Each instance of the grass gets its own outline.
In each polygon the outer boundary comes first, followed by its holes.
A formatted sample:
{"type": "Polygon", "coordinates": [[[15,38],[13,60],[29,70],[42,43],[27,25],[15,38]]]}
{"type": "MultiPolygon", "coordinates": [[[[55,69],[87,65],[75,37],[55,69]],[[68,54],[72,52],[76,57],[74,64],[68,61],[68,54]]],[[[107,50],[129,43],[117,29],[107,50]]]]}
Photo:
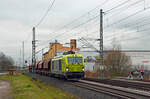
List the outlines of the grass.
{"type": "Polygon", "coordinates": [[[32,79],[28,76],[20,74],[13,76],[8,75],[0,76],[1,81],[2,80],[6,80],[10,82],[11,84],[11,90],[10,94],[13,98],[14,99],[78,99],[77,97],[71,94],[64,92],[63,91],[48,84],[38,81],[36,81],[32,79]]]}

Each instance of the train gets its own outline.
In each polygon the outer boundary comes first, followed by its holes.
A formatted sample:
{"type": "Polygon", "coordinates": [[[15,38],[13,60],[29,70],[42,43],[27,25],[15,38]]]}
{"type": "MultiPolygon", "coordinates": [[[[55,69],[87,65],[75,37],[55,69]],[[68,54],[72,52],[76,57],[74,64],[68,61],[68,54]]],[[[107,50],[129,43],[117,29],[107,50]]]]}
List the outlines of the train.
{"type": "MultiPolygon", "coordinates": [[[[51,59],[44,61],[38,61],[35,66],[34,73],[35,73],[48,76],[57,77],[67,79],[82,79],[84,76],[84,57],[80,54],[68,54],[66,55],[56,56],[52,59],[51,59]]],[[[33,65],[31,65],[33,64],[29,65],[29,72],[33,72],[33,65]]]]}

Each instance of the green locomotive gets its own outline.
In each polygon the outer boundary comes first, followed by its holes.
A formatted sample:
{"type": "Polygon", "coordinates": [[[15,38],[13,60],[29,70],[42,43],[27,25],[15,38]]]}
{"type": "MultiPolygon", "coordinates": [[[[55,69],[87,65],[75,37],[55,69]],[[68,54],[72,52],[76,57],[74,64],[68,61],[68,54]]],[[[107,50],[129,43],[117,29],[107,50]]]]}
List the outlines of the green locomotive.
{"type": "MultiPolygon", "coordinates": [[[[35,73],[37,73],[42,75],[46,75],[58,77],[68,79],[80,79],[84,77],[84,57],[80,54],[66,54],[68,55],[57,56],[50,60],[45,61],[41,61],[37,62],[37,63],[35,67],[35,73]]],[[[33,72],[30,70],[32,70],[32,66],[33,65],[29,66],[29,72],[33,72]]]]}
{"type": "Polygon", "coordinates": [[[84,76],[84,57],[82,55],[78,54],[69,54],[67,55],[54,57],[54,59],[52,59],[51,64],[51,74],[57,75],[61,77],[65,77],[66,79],[79,78],[83,78],[84,76]]]}

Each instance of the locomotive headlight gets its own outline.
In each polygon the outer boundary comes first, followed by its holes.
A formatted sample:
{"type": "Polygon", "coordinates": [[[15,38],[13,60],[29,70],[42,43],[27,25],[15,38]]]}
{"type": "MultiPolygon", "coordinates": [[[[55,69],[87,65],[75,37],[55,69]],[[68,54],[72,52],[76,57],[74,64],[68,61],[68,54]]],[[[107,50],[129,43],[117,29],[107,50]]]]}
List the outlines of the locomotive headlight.
{"type": "Polygon", "coordinates": [[[82,71],[84,71],[85,70],[83,66],[82,71]]]}
{"type": "Polygon", "coordinates": [[[66,71],[68,71],[69,70],[66,66],[66,71]]]}

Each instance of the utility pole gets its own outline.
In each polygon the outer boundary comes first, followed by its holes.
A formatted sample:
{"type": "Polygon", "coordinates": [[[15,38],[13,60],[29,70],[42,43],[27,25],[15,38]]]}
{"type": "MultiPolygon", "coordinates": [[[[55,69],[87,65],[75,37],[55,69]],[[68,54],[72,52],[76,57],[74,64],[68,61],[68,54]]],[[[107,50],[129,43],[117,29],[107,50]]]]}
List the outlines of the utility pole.
{"type": "Polygon", "coordinates": [[[100,55],[100,68],[101,72],[100,76],[103,80],[104,76],[104,71],[103,73],[104,65],[103,52],[103,11],[104,10],[100,9],[100,53],[99,51],[100,55]]]}
{"type": "Polygon", "coordinates": [[[35,44],[36,43],[35,38],[35,27],[33,27],[33,34],[32,47],[32,64],[33,68],[32,66],[32,72],[34,72],[36,63],[35,54],[36,47],[35,44]]]}
{"type": "Polygon", "coordinates": [[[103,11],[104,10],[100,9],[100,65],[103,65],[103,11]]]}
{"type": "Polygon", "coordinates": [[[21,64],[19,64],[21,68],[22,63],[22,59],[20,58],[22,58],[21,54],[22,56],[21,49],[20,47],[20,52],[19,63],[21,64]]]}
{"type": "Polygon", "coordinates": [[[22,62],[23,60],[22,65],[24,68],[24,40],[22,43],[22,62]]]}
{"type": "Polygon", "coordinates": [[[42,48],[42,62],[44,58],[43,56],[44,48],[42,48]]]}

